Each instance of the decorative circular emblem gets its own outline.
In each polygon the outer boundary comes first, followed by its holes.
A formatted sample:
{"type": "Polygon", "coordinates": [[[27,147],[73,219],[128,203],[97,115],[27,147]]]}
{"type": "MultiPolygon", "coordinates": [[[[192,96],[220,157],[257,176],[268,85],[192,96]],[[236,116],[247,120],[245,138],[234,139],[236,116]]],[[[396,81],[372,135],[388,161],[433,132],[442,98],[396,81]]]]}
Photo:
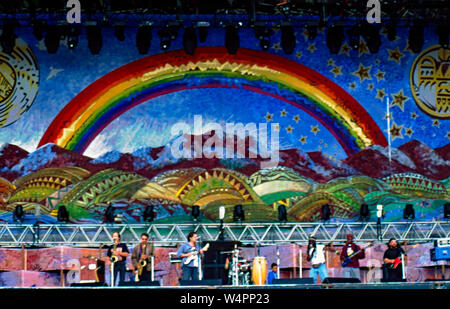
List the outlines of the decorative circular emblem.
{"type": "Polygon", "coordinates": [[[426,113],[436,118],[450,118],[450,49],[445,49],[438,45],[434,45],[421,53],[416,59],[411,69],[410,78],[411,89],[415,101],[418,107],[426,113]]]}
{"type": "Polygon", "coordinates": [[[37,94],[39,83],[39,69],[33,53],[26,43],[21,39],[17,37],[15,48],[11,54],[4,53],[0,47],[0,128],[10,125],[19,119],[32,105],[37,94]]]}

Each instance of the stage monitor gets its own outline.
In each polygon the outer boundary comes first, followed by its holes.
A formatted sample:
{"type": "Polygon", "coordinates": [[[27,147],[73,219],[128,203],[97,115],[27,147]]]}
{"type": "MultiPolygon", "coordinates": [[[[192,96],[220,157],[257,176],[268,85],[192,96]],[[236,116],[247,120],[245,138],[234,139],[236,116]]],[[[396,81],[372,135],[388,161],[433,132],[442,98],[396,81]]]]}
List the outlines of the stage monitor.
{"type": "Polygon", "coordinates": [[[206,280],[179,280],[180,286],[217,286],[222,285],[222,279],[210,279],[206,280]]]}
{"type": "Polygon", "coordinates": [[[314,282],[313,278],[282,278],[280,279],[273,279],[272,283],[275,284],[314,284],[314,282]]]}

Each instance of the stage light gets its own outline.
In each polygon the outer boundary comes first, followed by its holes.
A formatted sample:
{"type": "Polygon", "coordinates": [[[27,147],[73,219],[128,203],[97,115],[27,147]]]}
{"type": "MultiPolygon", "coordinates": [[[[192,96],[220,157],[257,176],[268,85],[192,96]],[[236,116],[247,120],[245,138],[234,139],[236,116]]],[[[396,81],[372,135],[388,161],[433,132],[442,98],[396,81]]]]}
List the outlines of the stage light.
{"type": "Polygon", "coordinates": [[[92,54],[95,55],[99,54],[102,47],[102,36],[101,27],[97,25],[95,26],[87,26],[86,29],[88,42],[88,46],[92,54]]]}
{"type": "Polygon", "coordinates": [[[415,211],[412,204],[406,204],[403,213],[403,218],[409,220],[414,220],[415,218],[415,211]]]}
{"type": "Polygon", "coordinates": [[[329,49],[331,54],[335,54],[339,53],[341,46],[342,43],[344,39],[344,32],[343,27],[333,25],[328,29],[326,37],[327,46],[329,49]]]}
{"type": "Polygon", "coordinates": [[[33,34],[38,41],[41,41],[44,37],[43,33],[44,31],[44,26],[43,21],[35,21],[33,27],[33,34]]]}
{"type": "Polygon", "coordinates": [[[198,35],[199,41],[202,43],[206,41],[208,33],[208,30],[210,26],[210,23],[208,22],[199,22],[197,23],[198,35]]]}
{"type": "Polygon", "coordinates": [[[354,26],[347,30],[348,39],[350,47],[354,50],[358,50],[359,49],[360,37],[360,30],[359,26],[354,26]]]}
{"type": "Polygon", "coordinates": [[[448,202],[444,204],[444,219],[450,219],[450,203],[448,202]]]}
{"type": "Polygon", "coordinates": [[[219,230],[220,230],[218,237],[219,240],[222,241],[224,240],[224,234],[223,223],[225,216],[225,208],[224,206],[220,206],[219,209],[219,214],[220,226],[219,230]]]}
{"type": "Polygon", "coordinates": [[[424,43],[424,27],[421,25],[416,23],[410,28],[409,33],[409,39],[408,41],[410,49],[415,53],[419,53],[421,50],[424,43]]]}
{"type": "Polygon", "coordinates": [[[199,216],[200,216],[200,207],[197,205],[193,205],[195,206],[192,206],[191,216],[193,217],[194,221],[197,221],[199,216]]]}
{"type": "Polygon", "coordinates": [[[228,26],[226,27],[225,40],[225,46],[229,54],[236,54],[240,46],[240,39],[239,35],[238,30],[236,27],[232,26],[228,26]]]}
{"type": "Polygon", "coordinates": [[[281,29],[281,44],[283,51],[287,54],[292,54],[294,51],[296,44],[296,39],[293,27],[291,26],[282,26],[281,29]]]}
{"type": "Polygon", "coordinates": [[[115,28],[114,33],[116,38],[120,41],[124,41],[125,39],[125,25],[116,25],[115,28]]]}
{"type": "Polygon", "coordinates": [[[163,28],[159,30],[158,29],[158,34],[160,37],[160,46],[162,50],[166,50],[170,48],[171,42],[171,34],[168,28],[163,28]]]}
{"type": "Polygon", "coordinates": [[[147,54],[149,50],[151,45],[152,35],[152,30],[150,26],[146,25],[139,27],[137,32],[136,39],[136,44],[139,54],[147,54]]]}
{"type": "Polygon", "coordinates": [[[78,44],[79,40],[80,30],[77,28],[73,26],[70,26],[67,35],[67,45],[70,50],[73,50],[78,44]]]}
{"type": "Polygon", "coordinates": [[[155,217],[154,206],[152,205],[147,205],[144,211],[143,216],[143,221],[146,222],[153,222],[153,221],[155,217]]]}
{"type": "Polygon", "coordinates": [[[362,35],[366,41],[369,51],[373,54],[378,53],[379,49],[381,45],[381,39],[378,26],[374,25],[366,24],[367,25],[363,27],[362,31],[362,35]]]}
{"type": "Polygon", "coordinates": [[[60,222],[69,222],[69,213],[65,205],[60,205],[62,206],[59,206],[57,214],[57,220],[60,222]]]}
{"type": "Polygon", "coordinates": [[[449,46],[449,28],[448,24],[441,24],[437,26],[436,32],[438,36],[439,44],[440,44],[442,48],[446,48],[446,50],[449,46]]]}
{"type": "Polygon", "coordinates": [[[394,41],[396,39],[397,35],[397,23],[393,21],[387,23],[386,27],[388,40],[390,41],[394,41]]]}
{"type": "Polygon", "coordinates": [[[367,204],[363,203],[361,206],[360,211],[360,220],[363,221],[367,221],[370,217],[370,213],[369,208],[367,204]]]}
{"type": "Polygon", "coordinates": [[[57,51],[59,47],[60,43],[61,33],[59,27],[55,26],[48,26],[47,31],[44,42],[46,46],[47,50],[49,54],[55,54],[57,51]]]}
{"type": "Polygon", "coordinates": [[[377,218],[380,219],[380,218],[384,218],[384,212],[383,210],[384,206],[379,204],[378,206],[377,204],[377,218]]]}
{"type": "Polygon", "coordinates": [[[224,220],[225,216],[225,213],[226,211],[224,206],[220,206],[219,209],[219,218],[220,220],[224,220]]]}
{"type": "Polygon", "coordinates": [[[287,216],[286,207],[283,205],[279,205],[278,208],[278,218],[280,222],[285,223],[287,222],[287,216]]]}
{"type": "Polygon", "coordinates": [[[317,26],[314,26],[308,25],[307,24],[306,29],[308,33],[308,39],[310,40],[314,40],[317,36],[317,26]]]}
{"type": "Polygon", "coordinates": [[[13,215],[13,220],[16,222],[23,222],[24,218],[24,213],[22,205],[17,205],[14,210],[13,215]]]}
{"type": "Polygon", "coordinates": [[[106,208],[105,213],[105,222],[108,223],[114,223],[115,215],[114,213],[115,211],[114,207],[111,205],[110,205],[106,208]]]}
{"type": "Polygon", "coordinates": [[[186,53],[190,55],[193,55],[197,46],[197,36],[196,31],[194,27],[189,27],[185,29],[183,36],[183,46],[186,53]]]}
{"type": "Polygon", "coordinates": [[[329,220],[331,215],[331,211],[329,206],[328,204],[324,204],[322,207],[321,212],[321,218],[323,221],[327,221],[329,220]]]}
{"type": "Polygon", "coordinates": [[[245,219],[245,214],[242,205],[237,205],[234,207],[233,220],[233,221],[238,222],[244,221],[245,219]]]}
{"type": "Polygon", "coordinates": [[[12,53],[15,46],[16,37],[17,37],[14,32],[15,32],[15,28],[13,23],[12,22],[9,22],[5,23],[2,30],[2,34],[0,38],[0,43],[2,47],[3,52],[8,54],[12,53]]]}
{"type": "Polygon", "coordinates": [[[256,38],[258,38],[260,42],[260,46],[262,50],[268,50],[270,46],[270,37],[273,33],[274,32],[273,29],[263,26],[256,26],[255,29],[255,34],[256,38]]]}

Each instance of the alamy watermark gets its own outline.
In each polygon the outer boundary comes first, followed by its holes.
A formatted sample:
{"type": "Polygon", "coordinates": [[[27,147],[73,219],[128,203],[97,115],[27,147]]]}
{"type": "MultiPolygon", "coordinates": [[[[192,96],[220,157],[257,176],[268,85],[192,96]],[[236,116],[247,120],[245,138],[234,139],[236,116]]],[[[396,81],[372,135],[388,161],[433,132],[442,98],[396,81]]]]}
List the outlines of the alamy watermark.
{"type": "Polygon", "coordinates": [[[265,168],[276,166],[279,162],[279,124],[275,123],[271,123],[269,132],[268,123],[227,123],[223,125],[213,122],[203,123],[203,119],[201,115],[195,115],[194,120],[193,129],[187,122],[179,122],[173,125],[171,129],[172,140],[171,149],[172,156],[177,159],[185,158],[186,159],[208,158],[229,159],[237,159],[248,158],[252,159],[261,158],[260,167],[265,168]],[[193,142],[191,137],[193,134],[193,142]]]}

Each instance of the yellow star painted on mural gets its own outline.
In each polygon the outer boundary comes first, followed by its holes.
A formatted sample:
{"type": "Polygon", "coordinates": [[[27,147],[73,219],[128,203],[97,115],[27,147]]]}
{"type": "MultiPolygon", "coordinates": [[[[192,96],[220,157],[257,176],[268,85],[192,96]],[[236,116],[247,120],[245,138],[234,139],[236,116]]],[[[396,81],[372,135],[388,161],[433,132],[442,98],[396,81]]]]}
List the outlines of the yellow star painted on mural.
{"type": "Polygon", "coordinates": [[[296,56],[299,60],[300,59],[302,55],[303,54],[299,51],[296,52],[296,56]]]}
{"type": "Polygon", "coordinates": [[[394,140],[397,138],[403,138],[402,132],[404,125],[401,125],[399,126],[394,122],[389,130],[393,141],[394,140]]]}
{"type": "Polygon", "coordinates": [[[295,115],[293,118],[293,119],[297,124],[300,120],[300,116],[299,115],[295,115]]]}
{"type": "Polygon", "coordinates": [[[283,109],[280,113],[281,116],[283,117],[287,115],[287,113],[285,109],[283,109]]]}
{"type": "Polygon", "coordinates": [[[404,97],[403,90],[402,88],[398,93],[392,95],[393,99],[392,103],[391,101],[391,106],[397,105],[403,112],[404,110],[404,102],[408,100],[409,100],[409,98],[405,96],[404,97]]]}
{"type": "Polygon", "coordinates": [[[275,51],[280,51],[281,49],[280,44],[279,43],[275,43],[272,47],[275,51]]]}
{"type": "Polygon", "coordinates": [[[317,50],[316,49],[315,43],[311,43],[308,47],[307,49],[312,53],[313,53],[317,50]]]}
{"type": "Polygon", "coordinates": [[[401,64],[401,57],[402,59],[405,55],[400,51],[399,47],[395,47],[397,48],[394,50],[387,49],[389,54],[388,60],[392,60],[398,62],[396,63],[401,64]]]}
{"type": "Polygon", "coordinates": [[[353,82],[349,84],[349,87],[354,90],[357,88],[356,84],[357,83],[353,82]]]}
{"type": "Polygon", "coordinates": [[[411,48],[408,41],[407,40],[406,48],[405,46],[404,51],[410,52],[411,55],[414,55],[415,54],[413,50],[411,48]]]}
{"type": "Polygon", "coordinates": [[[273,114],[267,112],[266,116],[265,117],[266,121],[268,122],[272,120],[273,120],[273,114]]]}
{"type": "Polygon", "coordinates": [[[440,127],[440,123],[439,120],[435,119],[436,120],[433,120],[432,126],[434,127],[438,127],[439,128],[440,127]]]}
{"type": "Polygon", "coordinates": [[[382,102],[383,100],[386,95],[385,90],[383,89],[377,89],[377,93],[376,98],[380,99],[382,102]]]}
{"type": "Polygon", "coordinates": [[[345,55],[350,56],[349,51],[350,53],[351,48],[350,47],[347,43],[346,41],[341,47],[339,54],[347,54],[345,55]]]}
{"type": "Polygon", "coordinates": [[[450,133],[448,130],[446,136],[449,140],[450,138],[450,133]]]}
{"type": "Polygon", "coordinates": [[[331,72],[335,75],[333,76],[336,77],[340,75],[342,75],[341,68],[342,70],[342,66],[335,66],[329,71],[331,72]]]}
{"type": "Polygon", "coordinates": [[[286,129],[287,133],[292,133],[292,132],[294,128],[293,127],[289,125],[286,129]]]}
{"type": "Polygon", "coordinates": [[[314,135],[318,135],[317,134],[320,130],[318,125],[314,126],[311,125],[311,131],[314,135]]]}
{"type": "Polygon", "coordinates": [[[334,66],[334,62],[335,63],[333,59],[331,58],[329,59],[328,60],[328,66],[334,66]]]}
{"type": "MultiPolygon", "coordinates": [[[[384,118],[382,119],[387,120],[388,118],[388,114],[386,113],[384,113],[384,118]]],[[[389,113],[389,119],[392,120],[393,118],[393,117],[392,113],[389,113]]]]}
{"type": "Polygon", "coordinates": [[[372,91],[374,88],[374,84],[369,84],[367,89],[372,91]]]}
{"type": "Polygon", "coordinates": [[[427,128],[424,126],[422,126],[421,129],[424,130],[427,128]]]}
{"type": "Polygon", "coordinates": [[[411,137],[414,132],[411,127],[409,128],[405,128],[405,134],[409,137],[411,137]]]}
{"type": "Polygon", "coordinates": [[[414,112],[412,113],[411,114],[411,119],[415,119],[414,120],[418,117],[418,114],[414,112]]]}
{"type": "Polygon", "coordinates": [[[365,41],[361,39],[360,38],[359,48],[358,46],[359,57],[360,57],[364,54],[366,53],[369,54],[369,50],[365,41]]]}
{"type": "Polygon", "coordinates": [[[370,80],[371,78],[370,74],[371,66],[365,67],[360,63],[359,65],[359,69],[357,71],[353,72],[353,75],[358,76],[360,79],[360,83],[367,79],[370,80]]]}
{"type": "Polygon", "coordinates": [[[379,70],[378,71],[375,75],[375,78],[376,76],[378,82],[385,79],[384,77],[386,72],[383,72],[379,70]]]}
{"type": "Polygon", "coordinates": [[[322,146],[320,145],[316,148],[318,148],[318,150],[322,150],[322,146]]]}
{"type": "Polygon", "coordinates": [[[302,136],[299,140],[302,144],[306,144],[307,142],[307,136],[302,136]]]}

